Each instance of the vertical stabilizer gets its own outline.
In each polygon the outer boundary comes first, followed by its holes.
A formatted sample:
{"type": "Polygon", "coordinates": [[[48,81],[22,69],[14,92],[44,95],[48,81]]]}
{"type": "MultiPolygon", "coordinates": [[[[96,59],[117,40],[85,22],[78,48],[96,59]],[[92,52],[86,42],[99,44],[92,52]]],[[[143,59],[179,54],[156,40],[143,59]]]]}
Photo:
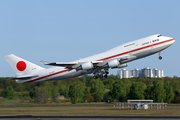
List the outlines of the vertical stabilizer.
{"type": "Polygon", "coordinates": [[[31,73],[36,72],[40,70],[45,69],[28,61],[16,56],[12,54],[7,56],[4,57],[9,64],[11,66],[18,76],[22,76],[27,75],[31,73]]]}

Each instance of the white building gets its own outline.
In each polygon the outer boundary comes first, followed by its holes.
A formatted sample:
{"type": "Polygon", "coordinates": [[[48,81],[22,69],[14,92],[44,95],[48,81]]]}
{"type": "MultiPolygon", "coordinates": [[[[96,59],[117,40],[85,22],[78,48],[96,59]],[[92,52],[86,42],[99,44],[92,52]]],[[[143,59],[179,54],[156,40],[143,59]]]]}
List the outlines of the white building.
{"type": "Polygon", "coordinates": [[[151,69],[147,67],[146,68],[139,70],[140,69],[129,70],[123,69],[118,71],[118,75],[119,74],[121,79],[124,78],[131,78],[135,77],[135,78],[139,77],[143,77],[145,74],[146,77],[155,78],[159,77],[160,78],[164,77],[164,73],[163,70],[158,70],[157,68],[155,69],[151,69]]]}
{"type": "Polygon", "coordinates": [[[126,69],[122,69],[121,72],[120,70],[118,74],[123,78],[129,78],[129,74],[127,73],[129,73],[126,69]]]}

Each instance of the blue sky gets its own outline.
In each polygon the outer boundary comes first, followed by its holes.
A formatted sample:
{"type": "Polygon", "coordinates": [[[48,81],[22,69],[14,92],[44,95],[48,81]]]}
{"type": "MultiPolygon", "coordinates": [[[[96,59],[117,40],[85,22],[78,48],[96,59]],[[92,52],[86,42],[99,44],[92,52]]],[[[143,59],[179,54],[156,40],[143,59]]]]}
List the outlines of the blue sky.
{"type": "MultiPolygon", "coordinates": [[[[160,34],[175,38],[176,40],[174,44],[162,52],[162,58],[161,62],[158,58],[158,54],[138,60],[129,63],[127,69],[129,70],[137,68],[141,69],[145,67],[162,69],[165,76],[180,76],[179,67],[180,69],[180,54],[179,56],[180,48],[180,12],[180,0],[110,0],[63,0],[37,0],[26,1],[24,0],[1,0],[0,3],[0,68],[0,77],[8,77],[17,76],[3,57],[10,54],[14,54],[43,67],[47,67],[40,63],[41,60],[52,62],[68,62],[96,54],[107,50],[127,42],[148,36],[155,34],[160,34]]],[[[110,73],[116,74],[118,69],[114,70],[110,70],[110,73]]]]}

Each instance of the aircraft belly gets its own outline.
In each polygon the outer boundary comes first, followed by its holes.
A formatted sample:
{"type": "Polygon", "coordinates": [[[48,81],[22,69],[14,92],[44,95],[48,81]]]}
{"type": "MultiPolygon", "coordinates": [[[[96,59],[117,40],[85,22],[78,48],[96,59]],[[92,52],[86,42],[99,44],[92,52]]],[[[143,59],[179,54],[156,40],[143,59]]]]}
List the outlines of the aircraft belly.
{"type": "MultiPolygon", "coordinates": [[[[45,77],[41,79],[33,81],[34,82],[46,81],[51,80],[58,80],[71,78],[86,74],[88,72],[80,70],[79,71],[73,70],[70,71],[66,71],[68,72],[58,74],[53,76],[45,77]]],[[[25,80],[16,80],[17,83],[24,83],[32,80],[34,79],[29,79],[25,80]]]]}
{"type": "Polygon", "coordinates": [[[132,53],[131,54],[132,56],[136,56],[131,59],[125,60],[121,62],[121,64],[133,61],[134,60],[149,56],[150,55],[157,53],[169,47],[171,44],[169,44],[165,43],[167,44],[163,44],[156,46],[152,46],[143,50],[132,53]]]}
{"type": "Polygon", "coordinates": [[[169,47],[171,44],[161,44],[161,45],[153,47],[152,46],[152,50],[150,50],[154,53],[156,53],[165,49],[169,47]]]}
{"type": "Polygon", "coordinates": [[[60,75],[55,76],[49,79],[53,80],[58,80],[71,78],[83,75],[87,73],[86,71],[78,70],[80,71],[73,70],[72,71],[68,71],[68,72],[61,75],[60,75]]]}
{"type": "Polygon", "coordinates": [[[137,53],[136,57],[137,55],[137,58],[141,58],[149,55],[152,54],[151,48],[147,48],[143,50],[138,53],[137,53]]]}
{"type": "Polygon", "coordinates": [[[155,46],[151,46],[151,47],[144,50],[134,55],[137,56],[137,59],[149,56],[150,55],[157,53],[165,49],[171,45],[167,44],[166,45],[164,44],[160,44],[162,45],[155,46]]]}

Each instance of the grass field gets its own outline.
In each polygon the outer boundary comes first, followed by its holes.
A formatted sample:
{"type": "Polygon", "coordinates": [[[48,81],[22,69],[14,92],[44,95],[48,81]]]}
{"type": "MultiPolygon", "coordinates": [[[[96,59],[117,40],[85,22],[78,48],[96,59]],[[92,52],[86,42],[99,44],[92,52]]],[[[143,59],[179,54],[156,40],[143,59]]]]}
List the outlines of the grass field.
{"type": "Polygon", "coordinates": [[[0,116],[12,116],[23,115],[42,116],[180,116],[180,105],[168,105],[168,109],[164,110],[155,110],[157,109],[149,110],[125,110],[115,109],[113,108],[113,104],[85,104],[81,103],[83,104],[78,104],[74,105],[70,104],[41,104],[43,105],[35,104],[11,104],[7,105],[0,104],[0,116]]]}

